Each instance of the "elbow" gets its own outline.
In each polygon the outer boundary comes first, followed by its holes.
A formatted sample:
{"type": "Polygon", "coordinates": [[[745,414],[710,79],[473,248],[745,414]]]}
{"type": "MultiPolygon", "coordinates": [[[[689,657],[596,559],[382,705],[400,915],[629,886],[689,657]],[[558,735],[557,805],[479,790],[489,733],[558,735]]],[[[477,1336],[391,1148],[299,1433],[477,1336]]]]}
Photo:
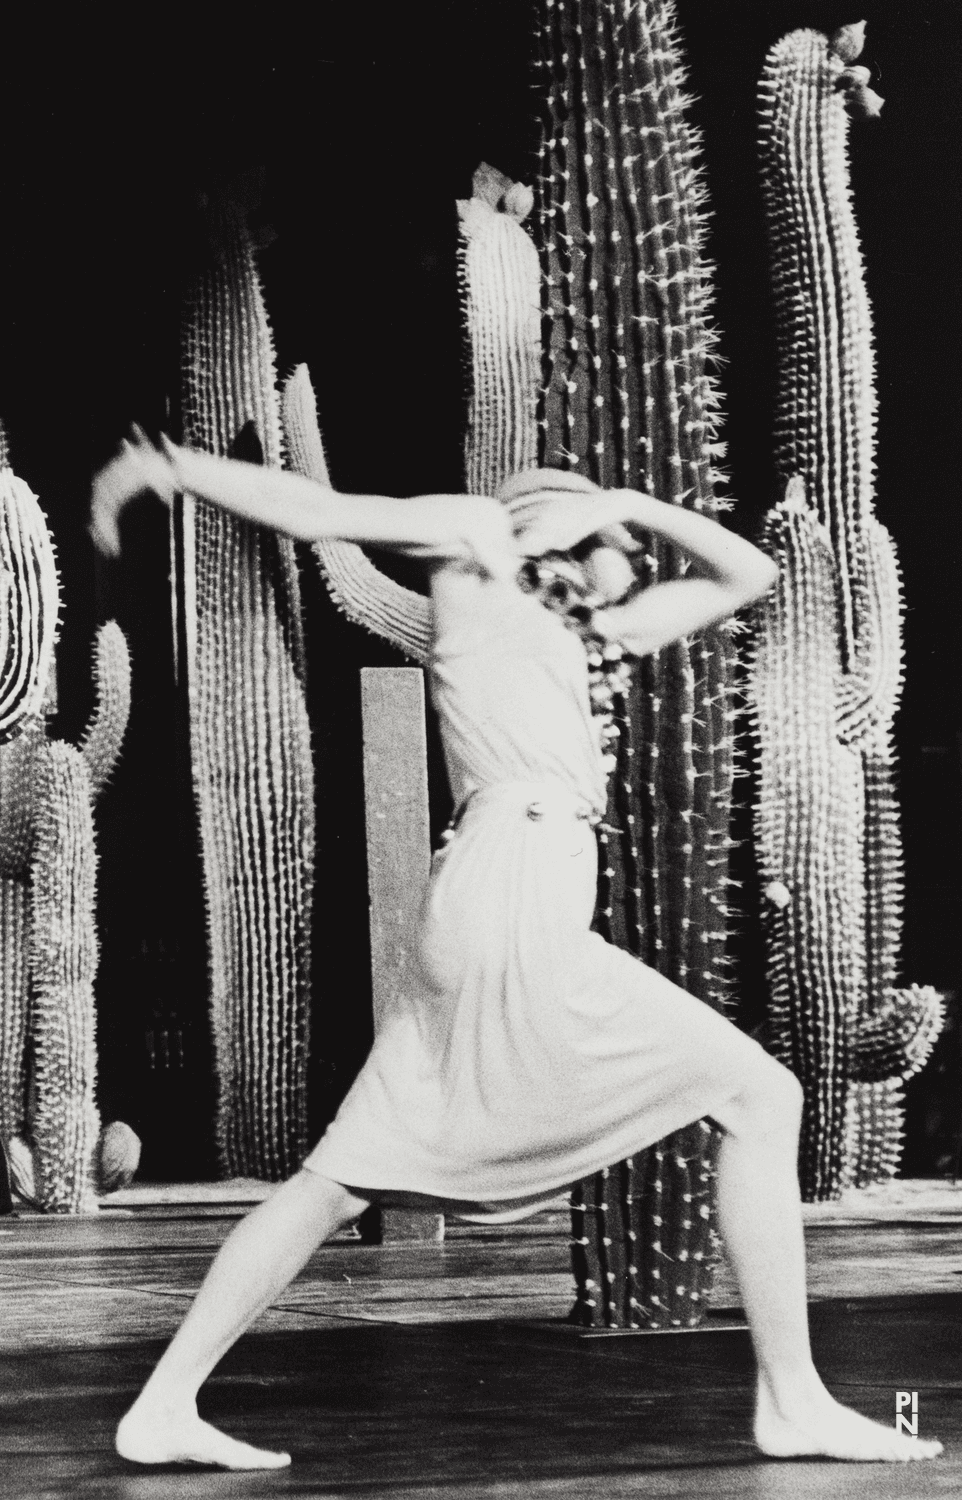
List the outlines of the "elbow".
{"type": "Polygon", "coordinates": [[[753,603],[767,595],[777,581],[779,571],[777,563],[766,554],[759,552],[751,567],[741,581],[740,593],[742,606],[753,603]]]}
{"type": "Polygon", "coordinates": [[[777,562],[766,554],[760,554],[759,577],[755,597],[762,597],[770,591],[777,581],[779,574],[779,570],[777,562]]]}

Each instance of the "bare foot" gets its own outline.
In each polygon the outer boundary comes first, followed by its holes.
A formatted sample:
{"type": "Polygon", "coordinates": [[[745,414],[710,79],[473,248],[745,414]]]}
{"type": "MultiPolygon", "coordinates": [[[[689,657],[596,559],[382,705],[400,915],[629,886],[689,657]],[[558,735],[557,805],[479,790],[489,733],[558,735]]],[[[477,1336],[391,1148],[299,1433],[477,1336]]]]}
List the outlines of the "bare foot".
{"type": "Polygon", "coordinates": [[[192,1463],[217,1466],[228,1470],[260,1470],[286,1467],[291,1463],[290,1454],[259,1449],[232,1438],[200,1419],[193,1407],[177,1413],[155,1409],[148,1412],[139,1401],[122,1420],[116,1433],[116,1450],[123,1457],[142,1464],[192,1463]]]}
{"type": "Polygon", "coordinates": [[[934,1440],[923,1440],[897,1432],[894,1428],[879,1424],[836,1402],[825,1392],[821,1398],[786,1416],[777,1409],[765,1386],[759,1384],[754,1433],[757,1446],[768,1456],[782,1458],[817,1456],[850,1461],[903,1462],[934,1458],[942,1452],[942,1444],[934,1440]]]}

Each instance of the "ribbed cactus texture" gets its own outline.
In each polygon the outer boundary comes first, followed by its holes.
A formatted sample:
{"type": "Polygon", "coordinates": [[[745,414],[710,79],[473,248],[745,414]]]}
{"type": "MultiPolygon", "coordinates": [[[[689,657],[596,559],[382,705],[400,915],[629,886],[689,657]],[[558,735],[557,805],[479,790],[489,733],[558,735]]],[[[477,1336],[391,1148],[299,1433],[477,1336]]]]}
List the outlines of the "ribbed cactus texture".
{"type": "Polygon", "coordinates": [[[0,422],[0,745],[12,739],[26,719],[39,712],[52,666],[59,611],[59,584],[50,536],[36,496],[10,468],[6,433],[0,422]]]}
{"type": "Polygon", "coordinates": [[[769,54],[759,88],[761,170],[771,254],[778,346],[775,461],[787,493],[768,518],[765,545],[779,564],[779,583],[759,612],[750,676],[758,754],[756,832],[768,960],[771,1046],[801,1079],[807,1096],[801,1155],[802,1192],[811,1200],[834,1198],[846,1184],[864,1185],[896,1169],[902,1128],[901,1081],[922,1065],[942,1024],[942,1001],[932,989],[897,990],[901,925],[902,869],[891,732],[902,678],[900,577],[892,541],[874,515],[875,400],[871,321],[849,188],[847,142],[849,112],[877,114],[881,102],[867,87],[867,70],[852,66],[861,49],[864,27],[847,27],[831,41],[808,29],[787,35],[769,54]]]}
{"type": "MultiPolygon", "coordinates": [[[[404,587],[379,570],[358,544],[336,540],[317,542],[312,549],[334,601],[350,620],[383,637],[414,660],[424,662],[429,657],[433,627],[430,599],[404,587]]],[[[284,382],[282,394],[283,427],[290,469],[326,487],[331,483],[316,411],[316,400],[307,364],[300,364],[284,382]]]]}
{"type": "MultiPolygon", "coordinates": [[[[306,1074],[310,991],[310,929],[314,848],[313,775],[309,729],[301,677],[301,613],[293,545],[188,496],[184,504],[184,601],[193,770],[203,855],[210,965],[210,995],[218,1092],[216,1134],[222,1171],[278,1179],[297,1169],[307,1146],[306,1074]]],[[[183,433],[187,444],[219,455],[259,453],[267,465],[280,465],[282,448],[272,339],[249,238],[239,215],[223,208],[211,222],[217,249],[191,295],[183,320],[183,433]]]]}
{"type": "Polygon", "coordinates": [[[94,664],[95,710],[79,746],[87,768],[92,796],[96,799],[105,787],[114,770],[129,717],[131,684],[129,652],[122,632],[116,622],[111,621],[99,629],[95,641],[94,664]]]}
{"type": "Polygon", "coordinates": [[[29,1013],[29,888],[26,881],[2,876],[0,880],[0,1024],[0,1137],[5,1141],[24,1133],[26,1108],[26,1053],[29,1013]]]}
{"type": "MultiPolygon", "coordinates": [[[[707,367],[713,346],[696,137],[689,125],[673,7],[665,0],[540,0],[541,81],[548,100],[537,200],[543,271],[543,387],[540,411],[542,461],[575,469],[605,486],[642,488],[667,501],[716,515],[715,431],[718,397],[707,367]]],[[[617,718],[621,730],[602,847],[598,922],[604,934],[712,1005],[721,1006],[725,995],[726,906],[733,743],[731,692],[733,649],[728,628],[718,627],[639,662],[617,718]]],[[[691,1326],[699,1321],[710,1282],[714,1245],[710,1200],[715,1132],[699,1123],[581,1187],[573,1219],[581,1320],[604,1325],[691,1326]]],[[[672,550],[651,541],[643,564],[646,582],[678,576],[684,565],[672,550]]]]}
{"type": "Polygon", "coordinates": [[[506,477],[537,465],[538,453],[536,410],[541,361],[540,271],[537,250],[522,225],[534,206],[533,191],[483,163],[474,174],[472,198],[457,202],[460,226],[460,270],[471,365],[470,400],[466,452],[466,489],[473,494],[494,496],[506,477]]]}

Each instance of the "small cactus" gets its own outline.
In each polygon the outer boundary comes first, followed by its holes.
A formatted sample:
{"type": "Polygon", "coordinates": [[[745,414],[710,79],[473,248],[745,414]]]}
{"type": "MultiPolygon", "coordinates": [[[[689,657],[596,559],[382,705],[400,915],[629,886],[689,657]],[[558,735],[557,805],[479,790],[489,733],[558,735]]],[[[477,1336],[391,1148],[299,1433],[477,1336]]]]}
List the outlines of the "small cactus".
{"type": "Polygon", "coordinates": [[[761,180],[769,230],[778,345],[775,463],[787,490],[768,518],[764,543],[779,564],[779,583],[759,611],[750,674],[758,758],[756,833],[769,973],[771,1046],[801,1079],[806,1097],[800,1161],[803,1192],[808,1199],[834,1198],[845,1185],[863,1185],[895,1171],[901,1146],[901,1082],[922,1065],[942,1025],[942,1000],[932,989],[897,989],[901,930],[902,867],[891,730],[902,678],[900,577],[892,541],[873,513],[875,420],[871,319],[848,183],[848,113],[873,113],[864,68],[853,66],[864,45],[863,23],[826,38],[807,29],[787,35],[768,55],[759,88],[761,180]]]}
{"type": "MultiPolygon", "coordinates": [[[[0,747],[0,1136],[22,1140],[33,1156],[31,1199],[48,1212],[79,1212],[94,1206],[94,1154],[99,1127],[94,1091],[96,1066],[94,980],[96,965],[94,799],[113,767],[126,727],[130,698],[130,663],[124,636],[112,621],[98,632],[95,671],[98,706],[79,749],[47,739],[42,711],[52,696],[43,697],[54,671],[52,640],[34,656],[45,677],[32,689],[35,708],[21,718],[16,735],[0,747]]],[[[24,483],[0,469],[4,525],[13,512],[32,519],[30,554],[43,566],[18,566],[10,616],[34,647],[55,624],[58,586],[53,554],[40,508],[24,483]]]]}

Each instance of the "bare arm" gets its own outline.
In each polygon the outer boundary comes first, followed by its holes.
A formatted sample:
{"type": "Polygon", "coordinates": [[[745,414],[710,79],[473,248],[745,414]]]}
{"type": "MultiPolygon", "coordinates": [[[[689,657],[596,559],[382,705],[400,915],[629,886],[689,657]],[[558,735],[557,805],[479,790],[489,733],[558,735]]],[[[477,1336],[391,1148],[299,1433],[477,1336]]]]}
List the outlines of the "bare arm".
{"type": "Polygon", "coordinates": [[[617,640],[634,655],[646,655],[679,638],[725,618],[765,593],[777,578],[777,568],[770,558],[744,539],[701,514],[634,492],[624,492],[627,503],[624,521],[630,530],[641,528],[675,545],[691,564],[686,575],[639,591],[624,602],[599,611],[597,619],[607,637],[617,640]]]}
{"type": "Polygon", "coordinates": [[[406,500],[370,495],[345,495],[298,475],[166,444],[161,454],[142,435],[135,432],[134,440],[94,478],[91,531],[98,546],[110,555],[119,552],[118,517],[133,495],[151,489],[169,503],[176,492],[188,492],[240,518],[307,542],[337,538],[403,551],[429,559],[462,559],[497,577],[512,577],[519,566],[507,517],[496,501],[461,495],[430,495],[406,500]]]}

